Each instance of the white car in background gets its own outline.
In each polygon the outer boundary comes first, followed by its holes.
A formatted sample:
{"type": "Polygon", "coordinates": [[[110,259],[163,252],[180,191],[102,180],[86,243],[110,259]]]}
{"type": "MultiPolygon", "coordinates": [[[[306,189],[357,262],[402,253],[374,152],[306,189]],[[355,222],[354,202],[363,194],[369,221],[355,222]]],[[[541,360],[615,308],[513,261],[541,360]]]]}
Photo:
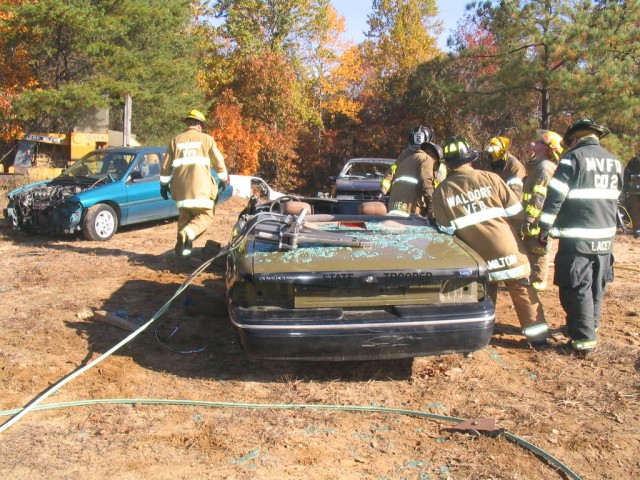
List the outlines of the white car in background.
{"type": "Polygon", "coordinates": [[[229,175],[229,181],[233,189],[233,195],[239,196],[245,198],[249,198],[253,195],[257,195],[260,200],[273,200],[285,195],[286,194],[273,190],[262,178],[258,177],[241,175],[233,175],[229,175]]]}

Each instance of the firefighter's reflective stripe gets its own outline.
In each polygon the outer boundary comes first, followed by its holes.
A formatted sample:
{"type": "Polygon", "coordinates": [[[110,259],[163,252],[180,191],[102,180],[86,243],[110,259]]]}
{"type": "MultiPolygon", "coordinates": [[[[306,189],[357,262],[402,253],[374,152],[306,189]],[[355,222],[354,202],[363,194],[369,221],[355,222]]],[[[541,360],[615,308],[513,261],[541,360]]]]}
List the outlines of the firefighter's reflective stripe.
{"type": "Polygon", "coordinates": [[[516,176],[509,178],[505,183],[510,186],[514,185],[518,185],[522,186],[523,184],[522,180],[518,177],[514,177],[516,176]]]}
{"type": "Polygon", "coordinates": [[[532,217],[536,218],[540,215],[541,211],[542,210],[537,208],[533,205],[527,205],[526,210],[526,212],[532,216],[532,217]]]}
{"type": "Polygon", "coordinates": [[[194,240],[196,237],[196,235],[192,228],[189,226],[185,226],[183,229],[187,236],[190,240],[194,240]]]}
{"type": "Polygon", "coordinates": [[[214,206],[214,200],[210,199],[187,199],[183,200],[176,201],[176,206],[179,208],[191,208],[212,209],[214,206]]]}
{"type": "Polygon", "coordinates": [[[621,192],[616,189],[608,189],[590,188],[588,189],[574,189],[569,192],[567,196],[568,199],[602,199],[617,200],[621,192]]]}
{"type": "Polygon", "coordinates": [[[511,217],[517,215],[524,210],[521,203],[517,203],[505,208],[505,212],[507,217],[511,217]]]}
{"type": "Polygon", "coordinates": [[[525,236],[533,237],[537,237],[538,236],[540,232],[540,228],[538,227],[534,227],[536,228],[531,228],[528,233],[525,234],[525,236]]]}
{"type": "Polygon", "coordinates": [[[170,175],[168,176],[160,176],[160,183],[163,184],[169,184],[172,178],[172,176],[170,175]]]}
{"type": "Polygon", "coordinates": [[[565,183],[561,181],[556,178],[552,178],[548,185],[551,189],[555,190],[563,196],[561,197],[566,197],[570,190],[569,186],[565,183]]]}
{"type": "Polygon", "coordinates": [[[384,179],[381,183],[382,190],[387,192],[391,185],[391,183],[388,179],[384,179]]]}
{"type": "Polygon", "coordinates": [[[549,331],[549,326],[545,323],[531,326],[523,329],[522,331],[524,335],[530,338],[536,337],[549,331]]]}
{"type": "Polygon", "coordinates": [[[172,163],[172,167],[175,168],[192,165],[210,165],[210,159],[207,157],[201,157],[195,156],[197,157],[182,157],[174,159],[172,163]]]}
{"type": "Polygon", "coordinates": [[[400,210],[395,209],[388,212],[388,215],[399,216],[405,217],[409,217],[410,215],[408,212],[400,210]]]}
{"type": "Polygon", "coordinates": [[[589,340],[579,341],[573,340],[571,343],[572,348],[579,351],[587,350],[591,350],[595,348],[597,344],[597,340],[589,340]]]}
{"type": "Polygon", "coordinates": [[[572,166],[572,164],[571,160],[567,159],[564,159],[560,160],[559,164],[563,165],[572,166]]]}
{"type": "Polygon", "coordinates": [[[532,282],[532,284],[533,288],[537,291],[541,291],[546,289],[547,285],[547,283],[546,281],[543,281],[539,282],[532,282]]]}
{"type": "Polygon", "coordinates": [[[584,228],[553,228],[549,231],[552,237],[571,238],[581,238],[593,240],[596,239],[609,239],[616,235],[616,227],[609,227],[607,228],[594,229],[584,228]]]}
{"type": "Polygon", "coordinates": [[[538,193],[546,196],[547,192],[547,187],[542,185],[536,184],[538,185],[534,185],[532,190],[534,194],[535,193],[538,193]]]}
{"type": "Polygon", "coordinates": [[[523,193],[523,201],[527,202],[528,201],[532,198],[532,194],[530,193],[523,193]]]}
{"type": "Polygon", "coordinates": [[[406,176],[396,178],[393,182],[394,184],[402,182],[408,183],[412,184],[417,185],[419,181],[415,178],[406,176]]]}
{"type": "Polygon", "coordinates": [[[545,213],[543,211],[540,216],[540,223],[546,225],[551,225],[555,222],[556,216],[557,215],[545,213]]]}
{"type": "Polygon", "coordinates": [[[200,141],[191,141],[189,142],[178,142],[176,145],[177,150],[179,151],[194,150],[202,148],[202,142],[200,141]]]}
{"type": "MultiPolygon", "coordinates": [[[[495,282],[508,280],[522,278],[528,276],[530,273],[530,265],[528,262],[527,264],[512,268],[504,270],[493,272],[489,271],[488,277],[490,282],[495,282]]],[[[488,261],[487,263],[488,265],[493,261],[488,261]]]]}
{"type": "Polygon", "coordinates": [[[452,220],[451,225],[456,229],[460,229],[496,218],[504,217],[508,216],[504,208],[494,207],[474,213],[452,220]]]}

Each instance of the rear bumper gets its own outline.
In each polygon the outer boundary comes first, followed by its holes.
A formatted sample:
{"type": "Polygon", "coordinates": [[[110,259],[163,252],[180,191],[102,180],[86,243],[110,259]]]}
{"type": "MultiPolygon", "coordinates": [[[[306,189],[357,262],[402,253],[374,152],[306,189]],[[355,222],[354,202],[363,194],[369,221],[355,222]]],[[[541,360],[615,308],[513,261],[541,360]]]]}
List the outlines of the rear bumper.
{"type": "Polygon", "coordinates": [[[242,346],[250,355],[262,358],[285,360],[366,360],[408,358],[479,350],[487,345],[492,335],[495,321],[494,305],[488,300],[477,303],[444,304],[365,310],[345,310],[338,308],[316,309],[275,309],[230,307],[232,323],[239,334],[242,346]]]}

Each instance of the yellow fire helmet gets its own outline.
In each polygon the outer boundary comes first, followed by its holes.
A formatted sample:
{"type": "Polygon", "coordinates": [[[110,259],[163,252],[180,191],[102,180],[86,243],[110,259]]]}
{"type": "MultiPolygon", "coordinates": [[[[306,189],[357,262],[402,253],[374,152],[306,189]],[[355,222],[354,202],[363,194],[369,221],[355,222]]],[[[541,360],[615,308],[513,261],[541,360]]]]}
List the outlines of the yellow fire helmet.
{"type": "Polygon", "coordinates": [[[492,163],[501,160],[505,160],[507,155],[507,151],[510,147],[511,141],[509,138],[498,136],[490,139],[486,148],[485,147],[485,152],[489,154],[489,159],[492,163]]]}
{"type": "Polygon", "coordinates": [[[549,130],[537,130],[537,139],[541,141],[548,146],[551,153],[554,159],[558,161],[564,150],[562,146],[563,137],[557,133],[549,130]]]}
{"type": "Polygon", "coordinates": [[[188,115],[184,118],[185,121],[191,119],[191,120],[195,120],[201,122],[202,124],[206,124],[206,119],[203,113],[198,110],[195,109],[190,111],[188,115]]]}

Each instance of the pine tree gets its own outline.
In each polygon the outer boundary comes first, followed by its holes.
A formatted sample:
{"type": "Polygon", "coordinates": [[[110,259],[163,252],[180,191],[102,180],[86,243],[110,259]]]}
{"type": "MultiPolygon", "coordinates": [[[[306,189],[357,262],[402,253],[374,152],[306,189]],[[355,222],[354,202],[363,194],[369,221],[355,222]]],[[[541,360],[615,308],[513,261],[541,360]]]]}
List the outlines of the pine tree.
{"type": "Polygon", "coordinates": [[[181,0],[110,0],[99,2],[88,2],[80,0],[41,0],[37,2],[19,2],[2,6],[5,16],[0,17],[2,29],[9,36],[4,38],[4,44],[29,52],[29,60],[21,67],[31,72],[34,82],[16,90],[12,103],[12,114],[20,119],[24,130],[70,131],[78,119],[91,109],[110,107],[118,110],[127,92],[133,96],[133,131],[143,141],[165,141],[175,133],[177,122],[189,109],[200,106],[203,99],[197,84],[197,61],[189,31],[191,12],[189,3],[181,0]]]}

